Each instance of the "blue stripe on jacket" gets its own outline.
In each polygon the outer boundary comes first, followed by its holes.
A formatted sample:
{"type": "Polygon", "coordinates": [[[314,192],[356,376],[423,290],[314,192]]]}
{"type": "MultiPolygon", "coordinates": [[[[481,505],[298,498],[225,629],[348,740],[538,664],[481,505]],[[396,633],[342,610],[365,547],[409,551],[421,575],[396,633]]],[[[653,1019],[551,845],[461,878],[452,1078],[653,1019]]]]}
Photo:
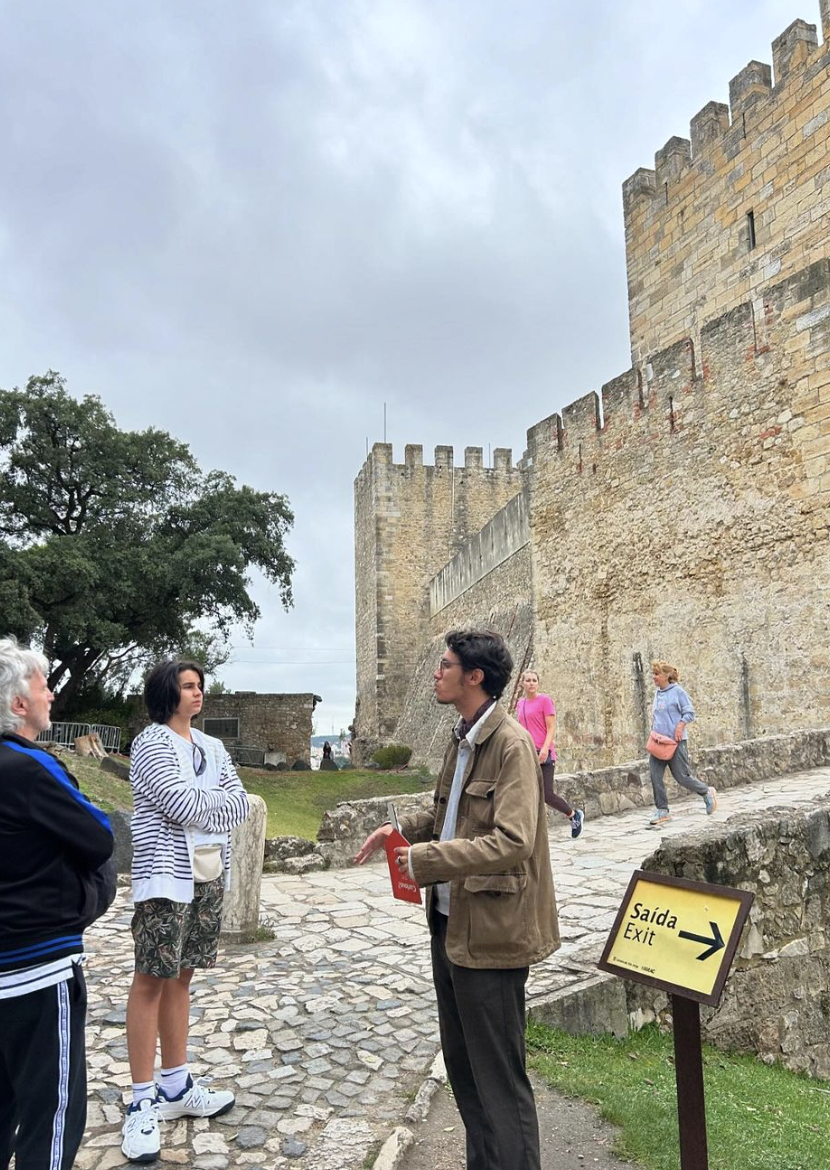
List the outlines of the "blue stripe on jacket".
{"type": "Polygon", "coordinates": [[[81,934],[62,937],[15,950],[0,952],[0,964],[16,961],[24,961],[29,958],[40,957],[52,950],[64,951],[70,946],[77,946],[78,951],[83,949],[81,934]]]}
{"type": "Polygon", "coordinates": [[[73,785],[64,770],[50,754],[40,749],[28,747],[6,740],[4,746],[22,754],[28,755],[42,765],[58,783],[64,787],[80,805],[84,807],[99,823],[103,827],[112,834],[112,829],[108,816],[91,802],[88,797],[73,785]]]}

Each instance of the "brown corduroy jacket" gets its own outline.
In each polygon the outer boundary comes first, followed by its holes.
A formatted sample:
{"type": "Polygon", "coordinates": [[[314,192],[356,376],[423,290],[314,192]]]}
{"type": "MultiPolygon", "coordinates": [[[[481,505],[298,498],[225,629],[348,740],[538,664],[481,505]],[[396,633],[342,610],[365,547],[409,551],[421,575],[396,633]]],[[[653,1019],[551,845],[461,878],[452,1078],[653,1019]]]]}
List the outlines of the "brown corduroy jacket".
{"type": "MultiPolygon", "coordinates": [[[[454,735],[446,753],[436,789],[433,809],[401,821],[401,830],[412,844],[411,860],[414,877],[422,887],[445,881],[451,882],[450,910],[446,939],[447,955],[454,964],[476,968],[517,968],[539,962],[560,946],[549,851],[546,814],[540,768],[529,734],[498,704],[490,713],[480,731],[464,775],[454,839],[439,841],[456,764],[459,743],[454,735]]],[[[431,921],[432,889],[427,889],[426,916],[431,921]]]]}

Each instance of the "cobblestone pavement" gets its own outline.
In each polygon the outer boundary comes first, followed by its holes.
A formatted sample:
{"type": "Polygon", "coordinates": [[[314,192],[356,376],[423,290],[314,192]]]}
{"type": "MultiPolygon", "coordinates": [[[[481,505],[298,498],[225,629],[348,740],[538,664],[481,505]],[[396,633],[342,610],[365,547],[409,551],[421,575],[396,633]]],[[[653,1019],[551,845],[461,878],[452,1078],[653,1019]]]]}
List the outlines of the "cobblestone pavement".
{"type": "MultiPolygon", "coordinates": [[[[391,899],[385,866],[371,866],[297,876],[269,875],[263,879],[262,914],[275,933],[271,941],[225,949],[215,970],[194,976],[189,1064],[193,1070],[237,1091],[237,1105],[223,1118],[166,1123],[162,1128],[162,1163],[208,1170],[242,1167],[258,1170],[295,1166],[299,1170],[359,1170],[402,1118],[439,1047],[423,910],[391,899]]],[[[550,838],[563,944],[554,956],[532,969],[528,990],[529,1002],[584,976],[586,955],[598,957],[633,869],[657,846],[659,836],[673,836],[709,823],[698,799],[674,804],[674,820],[659,833],[646,830],[647,810],[639,809],[587,823],[582,838],[572,842],[565,819],[552,814],[550,838]]],[[[75,1164],[82,1170],[102,1170],[127,1165],[120,1151],[120,1128],[130,1081],[124,1030],[125,1004],[132,972],[129,897],[122,891],[113,909],[87,933],[89,998],[88,1051],[90,1109],[86,1139],[75,1164]]],[[[772,806],[799,807],[830,791],[829,767],[724,792],[715,821],[772,806]]]]}

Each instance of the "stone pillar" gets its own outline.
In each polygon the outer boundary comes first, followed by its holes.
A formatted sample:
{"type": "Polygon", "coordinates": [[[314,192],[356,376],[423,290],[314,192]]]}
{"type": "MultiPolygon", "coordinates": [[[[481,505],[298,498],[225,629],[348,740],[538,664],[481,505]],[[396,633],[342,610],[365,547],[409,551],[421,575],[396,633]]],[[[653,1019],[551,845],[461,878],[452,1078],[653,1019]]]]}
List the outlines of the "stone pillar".
{"type": "Polygon", "coordinates": [[[259,907],[264,854],[267,813],[266,804],[261,797],[249,794],[250,812],[248,820],[231,831],[231,888],[225,896],[222,924],[222,938],[224,942],[242,943],[254,940],[259,921],[259,907]]]}

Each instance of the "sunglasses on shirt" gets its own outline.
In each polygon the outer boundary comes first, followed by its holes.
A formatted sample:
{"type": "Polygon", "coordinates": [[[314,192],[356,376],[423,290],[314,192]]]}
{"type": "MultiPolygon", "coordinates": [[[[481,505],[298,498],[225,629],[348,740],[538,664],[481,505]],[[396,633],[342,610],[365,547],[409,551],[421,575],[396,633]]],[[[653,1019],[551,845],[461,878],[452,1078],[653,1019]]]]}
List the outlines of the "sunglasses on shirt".
{"type": "Polygon", "coordinates": [[[202,776],[206,770],[207,764],[205,753],[198,744],[193,743],[193,764],[195,775],[198,777],[202,776]]]}

